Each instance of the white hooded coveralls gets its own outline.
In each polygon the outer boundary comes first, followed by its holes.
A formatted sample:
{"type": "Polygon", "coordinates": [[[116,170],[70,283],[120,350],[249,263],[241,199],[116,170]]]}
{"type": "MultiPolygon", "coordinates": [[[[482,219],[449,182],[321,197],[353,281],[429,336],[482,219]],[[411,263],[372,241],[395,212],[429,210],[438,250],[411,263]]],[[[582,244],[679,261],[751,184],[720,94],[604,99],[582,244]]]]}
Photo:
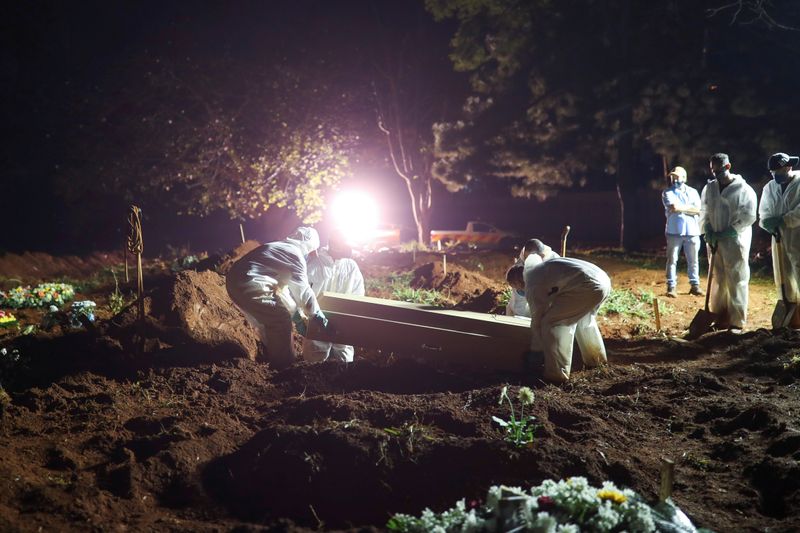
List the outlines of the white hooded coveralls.
{"type": "Polygon", "coordinates": [[[708,181],[701,194],[701,214],[700,227],[704,229],[708,223],[714,232],[720,232],[733,227],[737,234],[735,238],[725,237],[719,238],[714,263],[714,272],[709,299],[709,311],[717,314],[719,323],[741,328],[746,324],[748,303],[748,288],[750,276],[749,253],[752,236],[752,225],[756,219],[757,198],[755,192],[740,175],[731,174],[732,182],[720,192],[720,185],[717,179],[708,181]]]}
{"type": "MultiPolygon", "coordinates": [[[[307,260],[309,281],[316,296],[326,291],[363,296],[365,292],[363,275],[354,259],[342,258],[335,260],[324,250],[320,249],[316,257],[312,256],[307,260]]],[[[347,362],[353,362],[354,350],[353,346],[305,339],[303,345],[303,356],[306,361],[320,361],[331,360],[347,362]]]]}
{"type": "Polygon", "coordinates": [[[286,368],[296,359],[292,341],[292,315],[299,306],[309,317],[320,310],[315,295],[308,282],[305,255],[319,248],[319,236],[314,228],[300,227],[291,235],[282,241],[267,243],[245,255],[234,264],[226,277],[226,289],[233,302],[243,312],[249,323],[257,329],[265,350],[267,361],[277,369],[286,368]]]}
{"type": "MultiPolygon", "coordinates": [[[[512,288],[510,297],[506,307],[506,316],[512,316],[525,317],[529,318],[531,315],[530,308],[526,298],[525,293],[512,288]]],[[[557,253],[553,252],[549,246],[546,246],[543,256],[535,252],[526,254],[524,249],[520,251],[518,261],[523,262],[524,267],[523,276],[525,271],[540,263],[542,260],[547,261],[547,260],[560,257],[557,253]]]]}
{"type": "Polygon", "coordinates": [[[511,294],[508,302],[506,306],[506,316],[530,317],[530,310],[524,291],[520,292],[520,291],[511,287],[511,294]]]}
{"type": "Polygon", "coordinates": [[[569,379],[571,366],[574,340],[578,343],[584,365],[588,368],[597,367],[607,361],[605,346],[596,321],[596,316],[600,306],[610,293],[612,285],[607,274],[594,264],[573,258],[553,258],[525,270],[526,295],[531,311],[531,351],[544,351],[544,378],[549,381],[562,382],[569,379]]]}
{"type": "MultiPolygon", "coordinates": [[[[780,228],[781,239],[783,246],[783,260],[782,269],[785,279],[785,288],[788,300],[792,302],[798,302],[798,284],[800,280],[800,176],[795,175],[788,184],[784,192],[781,187],[774,179],[768,182],[763,188],[759,208],[759,223],[762,224],[764,219],[775,217],[783,217],[783,223],[780,228]]],[[[778,293],[778,298],[782,298],[780,286],[781,282],[775,238],[772,237],[772,252],[774,279],[778,293]]]]}

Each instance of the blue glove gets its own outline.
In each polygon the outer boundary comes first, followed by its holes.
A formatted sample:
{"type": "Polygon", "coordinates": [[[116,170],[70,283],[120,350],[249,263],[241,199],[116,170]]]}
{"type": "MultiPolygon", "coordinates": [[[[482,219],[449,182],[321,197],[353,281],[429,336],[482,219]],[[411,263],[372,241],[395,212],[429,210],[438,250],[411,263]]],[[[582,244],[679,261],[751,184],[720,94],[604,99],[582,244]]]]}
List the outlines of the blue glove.
{"type": "Polygon", "coordinates": [[[730,227],[718,233],[717,234],[717,238],[718,240],[723,238],[730,239],[734,239],[736,238],[738,234],[734,228],[730,227]]]}
{"type": "Polygon", "coordinates": [[[783,217],[775,216],[777,217],[769,217],[761,220],[761,224],[763,228],[771,234],[775,234],[779,228],[783,226],[783,217]]]}
{"type": "Polygon", "coordinates": [[[294,323],[297,330],[302,336],[305,336],[307,332],[307,327],[300,314],[299,311],[295,311],[292,317],[292,322],[294,323]]]}
{"type": "Polygon", "coordinates": [[[316,321],[319,325],[322,330],[326,329],[328,325],[328,320],[325,316],[323,312],[320,310],[313,315],[312,320],[316,321]]]}

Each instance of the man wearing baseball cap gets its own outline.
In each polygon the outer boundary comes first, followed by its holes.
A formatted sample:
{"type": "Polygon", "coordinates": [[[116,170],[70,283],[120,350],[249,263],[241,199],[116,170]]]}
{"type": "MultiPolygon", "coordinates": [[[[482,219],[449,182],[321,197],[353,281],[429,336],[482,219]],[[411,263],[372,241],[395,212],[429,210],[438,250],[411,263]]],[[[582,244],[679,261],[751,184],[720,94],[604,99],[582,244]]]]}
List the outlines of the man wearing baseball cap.
{"type": "Polygon", "coordinates": [[[709,160],[710,171],[714,179],[708,181],[701,194],[701,224],[710,252],[714,254],[714,274],[710,289],[709,310],[717,315],[715,328],[741,332],[746,323],[749,294],[750,269],[749,264],[749,253],[752,237],[752,225],[757,219],[757,198],[754,190],[746,182],[742,176],[732,173],[730,160],[727,154],[715,153],[709,160]]]}
{"type": "MultiPolygon", "coordinates": [[[[763,187],[759,208],[759,225],[773,236],[772,241],[773,273],[779,296],[781,283],[780,272],[782,271],[785,277],[784,284],[789,301],[798,302],[798,283],[800,279],[800,178],[800,172],[793,170],[799,166],[800,158],[781,153],[771,155],[768,161],[768,168],[773,178],[763,187]],[[775,235],[779,234],[783,244],[783,263],[779,269],[775,235]]],[[[800,327],[800,316],[796,313],[790,325],[795,328],[800,327]]]]}
{"type": "Polygon", "coordinates": [[[687,175],[686,170],[680,166],[676,166],[668,175],[669,187],[662,192],[662,201],[665,208],[666,224],[665,231],[667,244],[666,251],[666,273],[667,291],[666,295],[673,298],[677,297],[676,285],[677,281],[677,262],[682,248],[687,261],[689,279],[691,288],[690,295],[703,295],[700,285],[698,259],[698,254],[700,246],[700,233],[699,218],[701,203],[700,195],[696,189],[686,185],[687,175]]]}

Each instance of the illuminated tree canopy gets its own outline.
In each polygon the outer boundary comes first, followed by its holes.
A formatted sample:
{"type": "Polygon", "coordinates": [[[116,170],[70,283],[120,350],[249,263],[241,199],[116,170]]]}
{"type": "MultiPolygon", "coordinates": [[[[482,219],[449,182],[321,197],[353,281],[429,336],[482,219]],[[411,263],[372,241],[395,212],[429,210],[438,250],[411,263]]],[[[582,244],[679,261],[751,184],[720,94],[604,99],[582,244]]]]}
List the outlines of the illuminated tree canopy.
{"type": "Polygon", "coordinates": [[[125,81],[104,87],[92,95],[92,114],[80,117],[85,134],[80,146],[81,162],[71,167],[98,176],[98,181],[78,179],[71,173],[65,173],[60,181],[63,191],[77,200],[88,194],[121,195],[131,200],[145,198],[158,202],[168,198],[168,205],[181,214],[206,215],[217,210],[227,211],[232,218],[255,218],[272,208],[287,208],[308,224],[320,220],[324,191],[335,186],[348,171],[352,135],[342,131],[338,114],[347,96],[333,97],[331,87],[309,77],[310,72],[276,63],[267,67],[227,60],[217,61],[210,69],[207,60],[201,67],[188,58],[179,63],[149,57],[119,77],[125,81]]]}

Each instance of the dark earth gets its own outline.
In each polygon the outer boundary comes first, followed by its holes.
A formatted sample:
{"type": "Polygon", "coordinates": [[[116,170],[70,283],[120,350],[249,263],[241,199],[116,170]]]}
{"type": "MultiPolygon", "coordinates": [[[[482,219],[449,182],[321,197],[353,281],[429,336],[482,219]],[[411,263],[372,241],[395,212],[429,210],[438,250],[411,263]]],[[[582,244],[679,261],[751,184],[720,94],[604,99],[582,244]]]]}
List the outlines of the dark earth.
{"type": "MultiPolygon", "coordinates": [[[[442,511],[460,499],[481,500],[490,484],[530,486],[547,479],[583,475],[596,485],[607,479],[654,500],[658,493],[660,460],[668,457],[676,462],[675,501],[697,525],[720,531],[796,531],[800,525],[800,362],[800,333],[766,331],[775,290],[766,282],[753,283],[751,328],[743,334],[711,333],[692,343],[678,338],[702,302],[685,294],[671,302],[660,334],[645,320],[609,315],[601,321],[609,352],[609,367],[584,372],[576,355],[572,381],[564,386],[545,385],[536,376],[448,366],[419,358],[357,349],[354,364],[300,362],[278,373],[262,362],[255,335],[227,298],[222,273],[251,243],[225,257],[210,257],[195,269],[172,274],[166,262],[148,261],[145,276],[147,320],[139,324],[134,305],[113,317],[104,307],[115,284],[105,272],[122,258],[103,254],[86,260],[40,257],[41,264],[9,255],[0,258],[0,271],[5,289],[21,282],[72,279],[85,282],[76,299],[91,298],[98,303],[100,319],[91,331],[52,331],[23,336],[8,332],[0,341],[21,359],[12,366],[5,357],[0,375],[7,394],[0,420],[0,521],[1,531],[197,531],[382,530],[393,512],[419,513],[426,507],[442,511]],[[533,444],[522,449],[505,442],[491,415],[508,418],[507,406],[497,405],[501,388],[508,383],[514,398],[519,385],[535,389],[533,412],[539,423],[533,444]]],[[[359,259],[370,296],[390,297],[393,281],[404,277],[414,286],[439,290],[451,306],[488,312],[502,310],[503,273],[514,251],[452,252],[445,275],[439,254],[385,252],[359,259]]],[[[616,258],[586,255],[608,270],[616,287],[639,286],[663,293],[663,273],[616,258]]],[[[24,324],[38,322],[41,310],[16,313],[24,324]]]]}

